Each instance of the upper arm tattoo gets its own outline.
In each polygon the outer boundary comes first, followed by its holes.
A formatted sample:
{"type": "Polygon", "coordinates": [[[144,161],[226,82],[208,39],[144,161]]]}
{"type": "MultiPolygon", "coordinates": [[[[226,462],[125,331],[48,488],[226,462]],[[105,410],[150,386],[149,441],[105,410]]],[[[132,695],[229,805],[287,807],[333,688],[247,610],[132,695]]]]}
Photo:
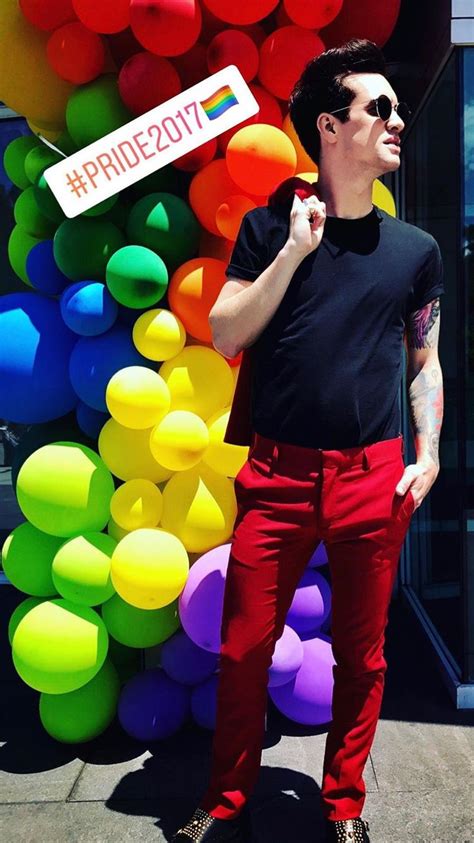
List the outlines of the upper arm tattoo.
{"type": "Polygon", "coordinates": [[[436,347],[438,342],[440,322],[440,302],[439,297],[429,302],[422,308],[410,314],[408,318],[407,327],[407,341],[408,347],[419,349],[436,347]]]}

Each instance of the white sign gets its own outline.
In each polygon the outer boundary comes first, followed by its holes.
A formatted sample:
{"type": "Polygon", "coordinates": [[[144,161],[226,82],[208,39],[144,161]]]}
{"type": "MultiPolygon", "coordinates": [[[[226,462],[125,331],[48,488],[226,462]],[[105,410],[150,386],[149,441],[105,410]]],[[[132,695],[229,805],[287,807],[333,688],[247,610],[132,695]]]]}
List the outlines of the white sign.
{"type": "Polygon", "coordinates": [[[259,106],[237,67],[230,65],[188,89],[45,170],[45,179],[67,217],[72,218],[78,215],[257,113],[259,106]]]}

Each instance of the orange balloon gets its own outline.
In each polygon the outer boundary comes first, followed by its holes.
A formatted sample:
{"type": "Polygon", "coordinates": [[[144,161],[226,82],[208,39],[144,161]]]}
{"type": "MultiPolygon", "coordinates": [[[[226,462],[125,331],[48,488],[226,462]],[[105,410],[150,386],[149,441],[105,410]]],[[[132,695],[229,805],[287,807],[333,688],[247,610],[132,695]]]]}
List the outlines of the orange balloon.
{"type": "MultiPolygon", "coordinates": [[[[236,195],[249,192],[240,188],[230,176],[227,167],[226,160],[222,158],[212,161],[197,172],[190,183],[189,192],[189,202],[200,223],[210,232],[215,235],[220,236],[220,232],[216,224],[216,213],[219,206],[231,195],[236,195]]],[[[261,203],[261,199],[249,196],[257,205],[261,203]]]]}
{"type": "Polygon", "coordinates": [[[259,106],[259,110],[257,113],[236,126],[220,134],[217,139],[219,150],[225,154],[228,143],[235,133],[245,126],[257,123],[266,123],[281,128],[282,126],[282,114],[280,105],[277,99],[271,94],[259,85],[251,83],[249,87],[259,106]]]}
{"type": "Polygon", "coordinates": [[[219,207],[216,214],[216,224],[222,235],[230,240],[236,240],[242,219],[243,215],[256,207],[255,203],[247,197],[239,195],[232,195],[227,198],[219,207]]]}
{"type": "Polygon", "coordinates": [[[84,26],[80,21],[68,23],[54,31],[47,42],[47,56],[49,63],[55,72],[63,79],[74,84],[82,84],[92,81],[103,71],[105,60],[105,50],[101,37],[84,26]]]}
{"type": "Polygon", "coordinates": [[[282,129],[292,142],[297,154],[297,161],[296,168],[298,172],[301,171],[310,172],[318,169],[316,163],[311,158],[305,150],[300,141],[293,125],[289,114],[288,113],[283,121],[282,129]]]}
{"type": "Polygon", "coordinates": [[[312,31],[295,25],[282,27],[272,32],[266,39],[260,49],[260,57],[259,78],[260,82],[266,89],[279,98],[287,100],[294,86],[304,69],[308,61],[322,53],[326,47],[320,37],[312,31]]]}
{"type": "Polygon", "coordinates": [[[251,190],[260,195],[270,193],[277,184],[294,175],[296,169],[297,157],[295,149],[292,143],[282,130],[267,124],[255,124],[244,128],[237,132],[229,142],[226,152],[226,160],[229,173],[236,183],[247,192],[251,190]]]}
{"type": "Polygon", "coordinates": [[[216,258],[228,264],[230,260],[230,256],[234,246],[234,242],[221,236],[216,236],[212,234],[203,227],[201,233],[198,252],[199,256],[216,258]]]}
{"type": "Polygon", "coordinates": [[[209,313],[217,298],[226,278],[224,272],[226,265],[223,261],[207,257],[198,257],[190,260],[181,265],[172,276],[168,288],[168,299],[170,307],[173,313],[180,318],[188,334],[206,343],[212,342],[212,336],[209,324],[209,313]]]}

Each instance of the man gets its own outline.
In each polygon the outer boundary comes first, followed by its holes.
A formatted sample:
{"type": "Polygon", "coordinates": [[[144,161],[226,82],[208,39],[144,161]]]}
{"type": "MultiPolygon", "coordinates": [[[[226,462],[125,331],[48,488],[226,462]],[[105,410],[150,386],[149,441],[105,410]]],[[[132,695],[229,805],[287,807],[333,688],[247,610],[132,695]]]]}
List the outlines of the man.
{"type": "Polygon", "coordinates": [[[332,717],[326,742],[321,791],[321,804],[329,841],[369,841],[368,824],[360,817],[365,799],[363,771],[373,740],[381,706],[386,666],[383,649],[388,610],[401,548],[413,513],[427,495],[439,472],[438,447],[443,407],[442,375],[437,352],[440,318],[439,297],[443,292],[440,250],[433,236],[384,212],[372,204],[373,179],[400,166],[400,137],[409,113],[386,78],[383,54],[373,42],[357,39],[327,51],[307,65],[290,98],[290,116],[301,141],[320,169],[316,196],[252,210],[244,216],[227,271],[228,278],[210,314],[214,346],[228,358],[243,350],[252,354],[252,441],[248,459],[235,480],[238,507],[226,580],[216,722],[210,784],[191,820],[172,839],[205,843],[242,839],[239,818],[258,776],[264,731],[268,668],[296,588],[309,559],[321,539],[326,543],[332,586],[332,647],[335,660],[332,717]],[[417,462],[405,467],[398,401],[404,341],[407,349],[407,381],[417,462]]]}

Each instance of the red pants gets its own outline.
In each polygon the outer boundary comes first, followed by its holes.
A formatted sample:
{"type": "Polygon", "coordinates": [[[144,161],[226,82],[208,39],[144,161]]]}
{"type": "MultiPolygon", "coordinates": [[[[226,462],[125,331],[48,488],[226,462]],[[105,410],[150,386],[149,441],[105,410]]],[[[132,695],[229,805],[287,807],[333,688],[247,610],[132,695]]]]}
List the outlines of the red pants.
{"type": "Polygon", "coordinates": [[[360,816],[365,799],[363,771],[374,737],[381,705],[386,667],[383,651],[388,611],[402,545],[415,507],[411,491],[400,497],[394,490],[405,469],[403,436],[369,445],[339,450],[323,450],[285,444],[254,434],[249,456],[235,480],[238,511],[234,529],[225,590],[216,729],[214,734],[210,784],[199,805],[217,818],[229,818],[240,813],[257,780],[261,758],[267,697],[268,669],[297,586],[311,556],[321,539],[326,544],[332,583],[332,648],[335,661],[332,717],[326,742],[321,793],[323,816],[333,820],[360,816]]]}

